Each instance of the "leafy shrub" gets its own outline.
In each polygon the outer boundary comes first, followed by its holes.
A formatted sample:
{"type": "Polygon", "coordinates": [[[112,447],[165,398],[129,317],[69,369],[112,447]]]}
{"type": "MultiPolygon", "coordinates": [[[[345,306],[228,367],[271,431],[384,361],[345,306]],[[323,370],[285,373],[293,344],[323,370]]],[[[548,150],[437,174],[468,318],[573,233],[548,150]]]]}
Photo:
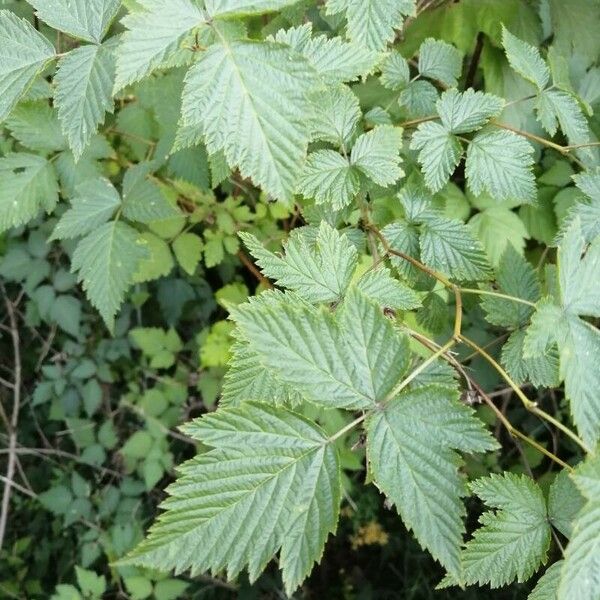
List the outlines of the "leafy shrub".
{"type": "Polygon", "coordinates": [[[395,555],[420,566],[398,575],[403,597],[478,597],[478,586],[508,587],[499,597],[594,600],[600,599],[600,459],[600,330],[600,156],[596,142],[600,7],[595,0],[389,1],[315,0],[7,0],[0,11],[0,281],[6,315],[2,322],[2,351],[6,470],[0,522],[3,591],[8,597],[99,598],[110,594],[161,600],[202,595],[398,597],[383,581],[342,572],[356,555],[376,556],[387,578],[395,555]]]}

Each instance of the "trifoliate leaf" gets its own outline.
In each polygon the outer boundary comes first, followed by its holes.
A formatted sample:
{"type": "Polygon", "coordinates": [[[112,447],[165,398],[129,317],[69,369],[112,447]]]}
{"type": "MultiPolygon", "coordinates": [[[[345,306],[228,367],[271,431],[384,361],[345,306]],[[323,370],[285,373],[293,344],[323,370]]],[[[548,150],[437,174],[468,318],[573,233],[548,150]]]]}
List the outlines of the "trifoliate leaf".
{"type": "Polygon", "coordinates": [[[460,498],[466,494],[465,485],[458,472],[459,458],[454,450],[470,452],[495,449],[497,445],[470,408],[460,402],[454,390],[437,386],[425,386],[410,392],[405,392],[372,414],[367,421],[367,455],[374,482],[395,505],[407,528],[412,529],[418,541],[450,572],[456,574],[460,571],[459,549],[465,529],[462,521],[465,511],[460,498]]]}
{"type": "Polygon", "coordinates": [[[492,206],[472,216],[468,224],[475,237],[480,240],[492,265],[498,265],[504,253],[510,248],[514,248],[518,253],[522,253],[526,245],[526,241],[530,236],[523,222],[516,213],[502,206],[492,206]]]}
{"type": "Polygon", "coordinates": [[[308,420],[290,411],[265,404],[249,403],[239,408],[224,409],[186,425],[185,432],[213,448],[180,466],[180,478],[168,488],[169,497],[162,505],[164,511],[150,530],[149,536],[122,562],[162,570],[225,571],[231,580],[245,567],[253,582],[278,551],[286,591],[290,596],[310,572],[315,561],[320,560],[327,537],[336,528],[341,496],[340,469],[337,452],[321,430],[308,420]]]}
{"type": "Polygon", "coordinates": [[[497,510],[483,513],[479,520],[482,526],[476,530],[471,540],[467,543],[462,555],[463,573],[465,583],[470,584],[478,583],[482,585],[489,583],[492,588],[500,587],[516,580],[520,582],[526,581],[546,560],[551,534],[544,497],[541,490],[534,481],[525,476],[519,476],[506,472],[502,475],[493,474],[489,477],[479,479],[471,484],[471,488],[489,507],[497,510]]]}
{"type": "Polygon", "coordinates": [[[23,96],[50,59],[55,56],[55,49],[46,38],[36,30],[26,20],[19,17],[9,10],[0,10],[0,122],[6,118],[19,100],[23,96]]]}
{"type": "Polygon", "coordinates": [[[455,89],[451,89],[444,92],[436,104],[438,113],[442,123],[448,132],[458,134],[465,133],[477,130],[484,126],[489,120],[499,115],[505,105],[503,99],[493,95],[477,91],[470,88],[463,92],[459,92],[455,89]]]}
{"type": "Polygon", "coordinates": [[[421,259],[428,266],[461,280],[474,280],[487,279],[489,275],[489,265],[480,242],[473,237],[469,229],[460,221],[437,217],[427,218],[422,228],[420,239],[421,259]]]}
{"type": "Polygon", "coordinates": [[[308,23],[301,26],[277,32],[275,41],[286,44],[304,56],[310,64],[326,83],[332,84],[351,81],[370,72],[378,61],[380,57],[377,53],[358,44],[344,42],[340,37],[328,38],[322,35],[312,38],[312,24],[308,23]]]}
{"type": "MultiPolygon", "coordinates": [[[[534,303],[540,299],[541,289],[539,279],[533,266],[509,243],[499,262],[496,277],[498,292],[534,303]]],[[[486,318],[491,324],[511,328],[517,328],[527,323],[534,309],[528,305],[497,297],[482,295],[481,300],[481,306],[486,314],[486,318]]]]}
{"type": "Polygon", "coordinates": [[[301,230],[295,230],[284,247],[285,255],[279,256],[266,250],[254,236],[242,232],[240,236],[254,257],[265,276],[274,280],[280,285],[297,293],[310,302],[338,302],[349,284],[357,259],[357,251],[348,238],[323,221],[319,228],[314,246],[301,230]]]}
{"type": "Polygon", "coordinates": [[[550,76],[550,71],[546,63],[540,54],[538,48],[523,41],[511,33],[503,25],[502,30],[502,41],[508,61],[511,67],[523,77],[535,85],[540,91],[544,89],[548,83],[550,76]]]}
{"type": "Polygon", "coordinates": [[[306,97],[316,84],[316,73],[305,59],[285,46],[270,42],[234,41],[211,45],[188,73],[183,96],[183,118],[185,124],[203,128],[206,146],[210,154],[223,150],[230,166],[239,168],[244,177],[249,177],[274,197],[286,201],[291,198],[304,161],[310,134],[309,122],[310,106],[306,97]],[[285,77],[281,71],[281,63],[286,65],[285,77]]]}
{"type": "Polygon", "coordinates": [[[546,90],[538,95],[535,107],[537,111],[538,118],[544,128],[551,136],[555,135],[558,124],[571,145],[584,144],[589,141],[589,128],[582,111],[575,97],[567,92],[556,90],[546,90]]]}
{"type": "Polygon", "coordinates": [[[69,34],[70,36],[98,44],[101,42],[112,20],[115,16],[122,0],[27,0],[36,10],[36,15],[53,28],[69,34]]]}
{"type": "Polygon", "coordinates": [[[54,209],[58,201],[58,185],[53,165],[43,157],[25,153],[14,153],[0,158],[0,233],[10,228],[22,225],[33,219],[43,209],[49,212],[54,209]]]}
{"type": "Polygon", "coordinates": [[[391,126],[377,126],[372,130],[360,136],[352,149],[351,156],[351,163],[377,184],[385,187],[394,183],[405,174],[399,165],[401,161],[399,154],[402,143],[402,129],[391,126]]]}
{"type": "Polygon", "coordinates": [[[360,188],[360,181],[357,171],[348,160],[333,150],[320,150],[310,154],[299,182],[297,192],[308,198],[314,198],[317,204],[330,203],[335,211],[349,205],[360,188]]]}
{"type": "Polygon", "coordinates": [[[400,310],[412,310],[419,307],[421,304],[419,297],[411,288],[392,276],[391,272],[386,267],[380,267],[366,272],[356,283],[356,287],[366,296],[376,301],[382,306],[400,310]]]}
{"type": "Polygon", "coordinates": [[[421,124],[413,136],[411,144],[412,149],[419,150],[418,159],[422,167],[428,188],[434,193],[442,189],[447,182],[461,160],[463,153],[461,142],[438,123],[427,122],[421,124]]]}
{"type": "Polygon", "coordinates": [[[123,35],[118,54],[115,87],[115,92],[143,78],[159,67],[175,52],[186,35],[205,21],[205,13],[191,0],[140,0],[141,10],[129,13],[122,21],[127,30],[123,35]]]}
{"type": "Polygon", "coordinates": [[[347,34],[350,39],[373,50],[382,50],[395,36],[394,30],[401,27],[404,20],[404,16],[412,13],[414,9],[414,2],[399,2],[395,0],[327,0],[327,14],[336,14],[344,12],[347,20],[347,34]]]}
{"type": "Polygon", "coordinates": [[[535,179],[531,167],[534,161],[533,156],[533,147],[523,138],[509,131],[484,130],[476,135],[471,141],[467,150],[466,169],[467,182],[470,190],[477,196],[486,190],[496,200],[518,199],[524,202],[533,202],[536,197],[535,179]]]}
{"type": "Polygon", "coordinates": [[[336,86],[329,86],[325,89],[321,89],[309,95],[310,104],[313,114],[310,123],[312,140],[323,140],[341,147],[347,144],[351,139],[361,116],[358,97],[346,86],[341,84],[336,86]]]}
{"type": "Polygon", "coordinates": [[[68,239],[83,236],[95,230],[109,220],[121,204],[120,196],[109,180],[102,178],[88,180],[78,186],[71,208],[66,211],[58,222],[50,239],[68,239]]]}
{"type": "Polygon", "coordinates": [[[109,329],[113,330],[115,317],[141,261],[147,253],[143,245],[139,242],[136,230],[119,221],[112,221],[97,228],[80,241],[72,256],[72,270],[78,272],[78,279],[82,285],[90,302],[98,309],[109,329]]]}
{"type": "Polygon", "coordinates": [[[595,240],[582,260],[585,244],[577,218],[565,233],[558,251],[560,306],[549,299],[540,302],[528,328],[525,346],[525,356],[532,357],[544,352],[550,344],[557,343],[560,355],[560,374],[565,383],[565,392],[570,401],[571,414],[584,442],[593,447],[600,438],[600,401],[595,391],[600,385],[600,372],[595,366],[595,358],[600,350],[600,331],[590,323],[581,319],[579,315],[600,317],[600,296],[596,284],[600,275],[600,237],[595,240]]]}
{"type": "Polygon", "coordinates": [[[398,51],[392,51],[386,57],[381,67],[381,73],[380,80],[383,86],[393,91],[398,91],[406,87],[410,80],[410,74],[408,62],[398,51]]]}
{"type": "Polygon", "coordinates": [[[571,539],[566,549],[564,562],[562,566],[558,591],[557,600],[569,600],[573,598],[584,600],[597,600],[600,587],[600,454],[596,453],[588,457],[576,470],[572,477],[577,487],[586,500],[586,504],[576,516],[571,539]]]}
{"type": "Polygon", "coordinates": [[[112,94],[114,82],[115,60],[111,50],[103,45],[86,45],[73,50],[60,59],[54,82],[56,86],[55,101],[64,134],[66,135],[75,158],[79,159],[83,151],[98,128],[104,121],[105,113],[113,111],[113,101],[112,94]]]}
{"type": "Polygon", "coordinates": [[[440,40],[436,40],[432,38],[427,38],[421,45],[419,49],[418,69],[421,75],[441,82],[447,86],[452,87],[457,86],[457,78],[461,75],[463,54],[452,45],[440,40]]]}

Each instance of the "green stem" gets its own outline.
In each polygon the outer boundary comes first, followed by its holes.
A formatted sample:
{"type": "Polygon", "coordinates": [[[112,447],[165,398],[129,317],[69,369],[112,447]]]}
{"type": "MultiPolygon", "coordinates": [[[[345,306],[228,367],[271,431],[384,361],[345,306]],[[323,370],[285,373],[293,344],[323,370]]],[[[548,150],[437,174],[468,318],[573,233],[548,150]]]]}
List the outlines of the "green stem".
{"type": "Polygon", "coordinates": [[[516,297],[506,294],[489,290],[485,290],[472,288],[463,288],[459,288],[461,293],[475,294],[480,295],[484,295],[496,297],[522,304],[535,308],[535,304],[529,301],[516,297]]]}
{"type": "Polygon", "coordinates": [[[349,432],[366,419],[369,413],[365,412],[365,413],[338,431],[327,439],[327,443],[332,443],[344,435],[349,432]]]}
{"type": "Polygon", "coordinates": [[[442,346],[428,358],[424,361],[416,368],[404,379],[396,385],[386,397],[383,403],[385,403],[391,400],[400,393],[403,389],[436,360],[450,349],[456,342],[453,338],[442,346]]]}
{"type": "Polygon", "coordinates": [[[513,390],[522,402],[526,409],[541,418],[547,421],[564,433],[580,446],[587,454],[592,452],[579,437],[572,431],[553,417],[538,407],[536,403],[530,400],[513,380],[510,376],[492,356],[470,339],[461,334],[459,339],[469,346],[479,354],[494,367],[494,368],[503,378],[513,390]]]}

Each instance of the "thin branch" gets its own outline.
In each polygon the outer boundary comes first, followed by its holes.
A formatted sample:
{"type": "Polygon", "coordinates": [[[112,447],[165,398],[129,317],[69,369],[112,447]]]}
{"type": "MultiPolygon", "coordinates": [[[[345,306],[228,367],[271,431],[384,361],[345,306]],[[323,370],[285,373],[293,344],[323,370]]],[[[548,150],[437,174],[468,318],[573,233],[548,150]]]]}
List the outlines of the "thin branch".
{"type": "Polygon", "coordinates": [[[5,484],[0,511],[0,549],[2,548],[5,536],[12,488],[16,462],[17,432],[18,421],[21,399],[21,366],[20,343],[18,325],[14,306],[8,296],[2,283],[0,283],[0,290],[4,297],[5,304],[9,319],[14,358],[13,405],[9,432],[8,457],[5,484]]]}
{"type": "Polygon", "coordinates": [[[31,498],[37,498],[37,494],[30,490],[22,486],[2,475],[0,475],[0,481],[4,483],[6,486],[10,486],[17,490],[23,494],[31,498]]]}

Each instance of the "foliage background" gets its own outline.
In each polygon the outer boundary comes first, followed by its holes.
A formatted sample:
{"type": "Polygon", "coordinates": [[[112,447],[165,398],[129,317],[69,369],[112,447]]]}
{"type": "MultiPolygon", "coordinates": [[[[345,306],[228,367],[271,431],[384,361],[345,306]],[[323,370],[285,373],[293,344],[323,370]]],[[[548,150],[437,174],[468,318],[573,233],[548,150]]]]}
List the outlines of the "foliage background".
{"type": "MultiPolygon", "coordinates": [[[[154,183],[184,214],[152,223],[145,234],[154,256],[143,268],[110,334],[70,273],[71,240],[49,241],[63,206],[50,218],[39,218],[0,236],[0,280],[3,305],[0,314],[0,393],[8,414],[16,361],[20,357],[22,400],[18,422],[18,488],[12,493],[7,533],[0,553],[0,598],[81,598],[284,598],[277,570],[272,565],[253,587],[242,579],[235,585],[204,577],[169,577],[143,569],[110,566],[143,537],[178,463],[194,455],[197,444],[176,430],[178,425],[215,407],[231,345],[227,306],[238,303],[266,285],[236,237],[239,231],[251,232],[274,248],[304,219],[298,208],[273,203],[248,182],[211,162],[202,146],[177,152],[161,168],[154,183]],[[17,355],[12,334],[18,334],[17,355]]],[[[592,130],[599,130],[594,108],[600,99],[600,37],[600,5],[593,0],[520,0],[420,1],[420,14],[397,33],[396,46],[406,57],[413,56],[425,38],[433,36],[450,42],[465,53],[463,83],[516,101],[528,95],[529,84],[509,69],[501,49],[501,23],[536,47],[551,43],[567,57],[573,84],[588,108],[592,130]]],[[[432,591],[444,573],[404,529],[395,512],[387,510],[375,488],[362,486],[364,454],[360,439],[347,439],[343,464],[352,474],[345,483],[347,496],[338,535],[329,541],[324,558],[297,597],[365,599],[376,598],[525,598],[532,585],[516,585],[501,591],[432,591]]],[[[153,158],[175,129],[183,73],[176,69],[138,83],[119,103],[77,168],[58,136],[48,80],[41,78],[0,133],[0,157],[16,149],[55,152],[62,193],[69,195],[80,177],[102,175],[117,183],[132,165],[153,158]]],[[[535,262],[553,258],[550,245],[567,210],[581,196],[570,180],[574,169],[565,157],[538,151],[536,173],[540,185],[538,206],[492,205],[465,192],[462,171],[436,197],[446,214],[469,223],[495,263],[510,242],[535,262]]],[[[493,392],[512,421],[564,457],[575,456],[575,450],[516,404],[487,364],[464,353],[460,356],[485,390],[493,392]]],[[[467,472],[472,477],[501,469],[534,473],[543,486],[552,480],[552,465],[537,451],[503,439],[506,452],[468,461],[467,472]]],[[[353,85],[369,122],[376,123],[385,107],[394,123],[404,118],[394,93],[371,78],[353,85]]],[[[330,26],[313,1],[271,17],[251,19],[251,33],[257,37],[300,22],[306,10],[323,29],[330,26]]],[[[471,300],[468,331],[477,342],[497,352],[500,337],[471,300]]],[[[22,0],[0,0],[0,6],[25,17],[65,52],[75,43],[34,19],[31,7],[22,0]]],[[[517,128],[544,135],[528,101],[512,104],[502,119],[517,128]]],[[[442,338],[451,323],[451,313],[432,305],[419,324],[442,338]]],[[[567,411],[560,392],[539,390],[539,399],[565,418],[567,411]]],[[[385,193],[375,203],[383,222],[395,209],[385,193]]],[[[325,427],[338,428],[345,417],[335,411],[319,417],[325,427]]],[[[6,453],[10,427],[0,433],[0,460],[6,453]]],[[[479,407],[480,417],[494,425],[493,415],[479,407]]],[[[482,508],[476,499],[470,499],[470,514],[482,508]]]]}

